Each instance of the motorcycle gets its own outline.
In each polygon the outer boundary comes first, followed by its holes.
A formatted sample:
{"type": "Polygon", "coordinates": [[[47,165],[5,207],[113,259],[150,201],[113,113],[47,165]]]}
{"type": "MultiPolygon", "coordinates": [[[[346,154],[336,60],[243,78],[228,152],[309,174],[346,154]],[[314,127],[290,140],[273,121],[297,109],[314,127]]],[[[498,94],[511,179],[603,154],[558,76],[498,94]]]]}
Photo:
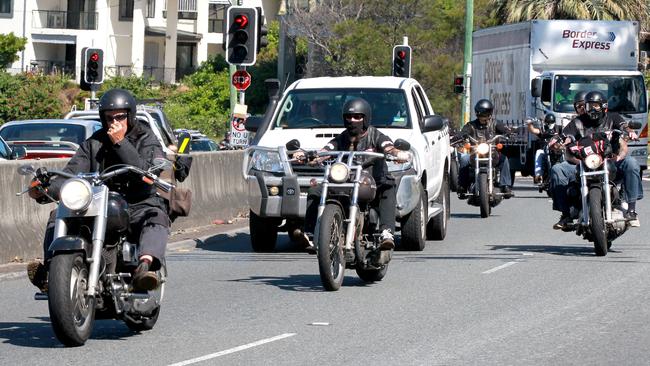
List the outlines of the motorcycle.
{"type": "Polygon", "coordinates": [[[546,192],[550,198],[550,193],[549,189],[550,185],[550,172],[552,167],[556,164],[560,163],[564,161],[564,146],[559,142],[561,147],[559,149],[555,149],[551,147],[556,141],[562,141],[565,138],[562,136],[555,136],[546,141],[543,149],[545,158],[544,165],[545,163],[545,168],[543,170],[542,181],[537,184],[539,193],[546,192]]]}
{"type": "Polygon", "coordinates": [[[450,162],[449,187],[452,192],[457,192],[459,184],[458,181],[459,177],[460,163],[461,150],[465,149],[464,148],[464,141],[462,137],[458,135],[454,135],[450,140],[451,151],[450,162]]]}
{"type": "MultiPolygon", "coordinates": [[[[581,236],[586,240],[593,242],[595,254],[599,256],[606,256],[614,240],[624,234],[629,226],[624,216],[625,212],[622,206],[620,189],[613,180],[616,174],[615,157],[610,148],[592,148],[600,145],[599,141],[593,145],[584,139],[569,149],[580,161],[577,172],[580,184],[580,200],[581,208],[578,213],[579,220],[574,229],[577,235],[581,236]]],[[[613,130],[612,134],[625,135],[628,133],[620,130],[613,130]]],[[[638,130],[637,124],[630,122],[630,127],[638,130]]]]}
{"type": "MultiPolygon", "coordinates": [[[[110,191],[105,182],[114,177],[124,174],[137,174],[147,183],[155,186],[167,193],[174,187],[157,176],[152,172],[170,168],[170,162],[164,159],[155,159],[155,166],[147,171],[128,165],[121,165],[112,170],[99,173],[81,173],[74,175],[66,172],[41,168],[35,170],[33,166],[25,165],[18,168],[18,174],[36,177],[45,187],[52,177],[58,176],[66,179],[60,189],[60,202],[58,202],[53,240],[48,249],[49,259],[48,292],[35,294],[35,300],[48,300],[51,323],[57,339],[67,346],[79,346],[84,344],[92,332],[95,319],[122,319],[131,330],[143,331],[152,329],[158,319],[167,275],[165,263],[161,263],[161,268],[157,273],[161,284],[157,289],[146,292],[135,292],[132,285],[132,274],[138,264],[138,246],[127,241],[129,222],[128,204],[119,193],[110,191]]],[[[29,187],[16,195],[22,195],[32,189],[43,189],[39,186],[29,187]]],[[[46,191],[42,190],[50,200],[55,201],[46,191]]]]}
{"type": "Polygon", "coordinates": [[[474,157],[474,167],[473,171],[474,181],[471,183],[467,193],[458,194],[460,199],[467,198],[468,205],[479,206],[481,218],[485,218],[489,216],[491,212],[491,208],[496,206],[504,199],[504,194],[500,192],[496,192],[494,188],[499,179],[499,172],[494,166],[493,157],[495,152],[502,149],[504,145],[495,142],[501,138],[506,138],[502,135],[496,135],[488,140],[477,140],[469,136],[466,137],[472,142],[465,145],[465,149],[470,151],[470,156],[474,157]]]}
{"type": "MultiPolygon", "coordinates": [[[[321,281],[327,291],[337,291],[343,282],[345,269],[355,269],[359,277],[366,282],[381,281],[386,275],[393,250],[380,250],[380,239],[379,216],[375,208],[369,206],[376,193],[376,184],[371,174],[364,170],[377,159],[394,159],[381,153],[354,151],[326,151],[310,155],[317,157],[328,156],[332,163],[326,166],[321,184],[322,190],[317,216],[314,237],[314,243],[316,247],[321,281]]],[[[410,150],[410,143],[398,138],[393,145],[400,150],[410,150]]],[[[294,148],[300,145],[293,144],[294,148]]]]}

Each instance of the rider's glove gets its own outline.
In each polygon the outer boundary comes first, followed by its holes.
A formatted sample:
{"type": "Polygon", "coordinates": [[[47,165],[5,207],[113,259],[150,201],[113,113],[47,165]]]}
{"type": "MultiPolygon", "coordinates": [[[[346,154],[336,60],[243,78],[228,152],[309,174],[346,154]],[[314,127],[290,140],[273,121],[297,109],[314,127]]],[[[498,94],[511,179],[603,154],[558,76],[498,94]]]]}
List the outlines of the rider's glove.
{"type": "Polygon", "coordinates": [[[396,156],[396,160],[400,161],[407,162],[411,161],[412,157],[410,152],[406,151],[399,151],[396,156]]]}

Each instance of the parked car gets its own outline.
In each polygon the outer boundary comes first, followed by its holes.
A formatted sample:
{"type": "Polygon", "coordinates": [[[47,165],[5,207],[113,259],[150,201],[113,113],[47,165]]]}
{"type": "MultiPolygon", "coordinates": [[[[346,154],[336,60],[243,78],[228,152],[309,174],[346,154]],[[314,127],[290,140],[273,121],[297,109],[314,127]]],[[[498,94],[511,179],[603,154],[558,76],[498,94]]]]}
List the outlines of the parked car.
{"type": "Polygon", "coordinates": [[[214,141],[206,137],[202,137],[198,138],[193,138],[190,143],[190,152],[203,152],[216,151],[220,150],[219,145],[214,141]]]}
{"type": "Polygon", "coordinates": [[[54,158],[68,158],[72,156],[78,148],[80,144],[93,134],[97,130],[101,129],[101,124],[97,121],[87,121],[68,119],[40,119],[38,120],[29,120],[11,121],[0,126],[0,136],[11,146],[24,146],[26,150],[26,159],[54,158]]]}
{"type": "MultiPolygon", "coordinates": [[[[138,105],[136,116],[138,120],[146,124],[152,131],[161,145],[165,153],[169,153],[173,152],[167,147],[176,144],[176,137],[168,121],[160,109],[154,107],[138,105]]],[[[74,110],[66,114],[65,118],[77,120],[92,120],[98,122],[100,119],[98,110],[74,110]]]]}
{"type": "Polygon", "coordinates": [[[16,160],[24,158],[26,154],[26,149],[22,146],[18,146],[11,148],[0,136],[0,160],[16,160]]]}

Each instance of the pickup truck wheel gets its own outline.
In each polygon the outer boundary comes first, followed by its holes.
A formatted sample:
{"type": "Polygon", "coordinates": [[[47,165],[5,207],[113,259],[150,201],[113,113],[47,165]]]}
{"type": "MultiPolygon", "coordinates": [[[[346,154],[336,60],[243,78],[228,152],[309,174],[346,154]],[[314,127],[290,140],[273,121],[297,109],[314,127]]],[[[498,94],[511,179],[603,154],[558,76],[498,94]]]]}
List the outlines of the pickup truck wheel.
{"type": "Polygon", "coordinates": [[[249,228],[252,248],[254,252],[272,252],[275,248],[278,231],[278,220],[275,218],[265,218],[257,215],[251,211],[249,218],[249,228]]]}
{"type": "Polygon", "coordinates": [[[441,191],[436,201],[437,203],[441,205],[443,211],[429,221],[427,225],[427,239],[434,240],[444,240],[446,236],[447,226],[448,220],[450,216],[450,191],[448,182],[450,182],[446,173],[442,183],[441,191]]]}
{"type": "Polygon", "coordinates": [[[414,209],[406,217],[401,223],[401,245],[404,250],[421,251],[424,249],[426,241],[425,239],[427,218],[428,219],[426,193],[422,186],[420,186],[420,201],[414,209]]]}

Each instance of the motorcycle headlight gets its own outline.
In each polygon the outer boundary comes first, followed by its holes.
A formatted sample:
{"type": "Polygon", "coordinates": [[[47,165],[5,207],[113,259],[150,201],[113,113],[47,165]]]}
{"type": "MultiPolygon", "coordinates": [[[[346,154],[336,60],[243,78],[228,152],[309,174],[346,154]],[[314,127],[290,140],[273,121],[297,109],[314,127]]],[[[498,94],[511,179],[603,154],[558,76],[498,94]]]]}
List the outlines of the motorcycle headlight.
{"type": "Polygon", "coordinates": [[[333,164],[330,168],[329,178],[332,182],[337,183],[342,183],[348,180],[349,173],[349,169],[346,164],[338,162],[333,164]]]}
{"type": "Polygon", "coordinates": [[[280,173],[284,172],[282,163],[280,159],[279,153],[275,152],[259,151],[254,151],[251,159],[250,168],[260,171],[275,173],[280,173]]]}
{"type": "Polygon", "coordinates": [[[87,181],[80,179],[68,179],[62,186],[60,192],[60,201],[65,207],[73,211],[81,211],[88,208],[92,200],[92,190],[90,185],[87,181]]]}
{"type": "Polygon", "coordinates": [[[594,170],[598,168],[602,165],[603,161],[603,160],[599,155],[595,154],[589,154],[584,160],[586,167],[592,170],[594,170]]]}
{"type": "Polygon", "coordinates": [[[477,152],[482,155],[484,155],[488,153],[490,148],[489,144],[485,143],[480,143],[477,147],[477,152]]]}

